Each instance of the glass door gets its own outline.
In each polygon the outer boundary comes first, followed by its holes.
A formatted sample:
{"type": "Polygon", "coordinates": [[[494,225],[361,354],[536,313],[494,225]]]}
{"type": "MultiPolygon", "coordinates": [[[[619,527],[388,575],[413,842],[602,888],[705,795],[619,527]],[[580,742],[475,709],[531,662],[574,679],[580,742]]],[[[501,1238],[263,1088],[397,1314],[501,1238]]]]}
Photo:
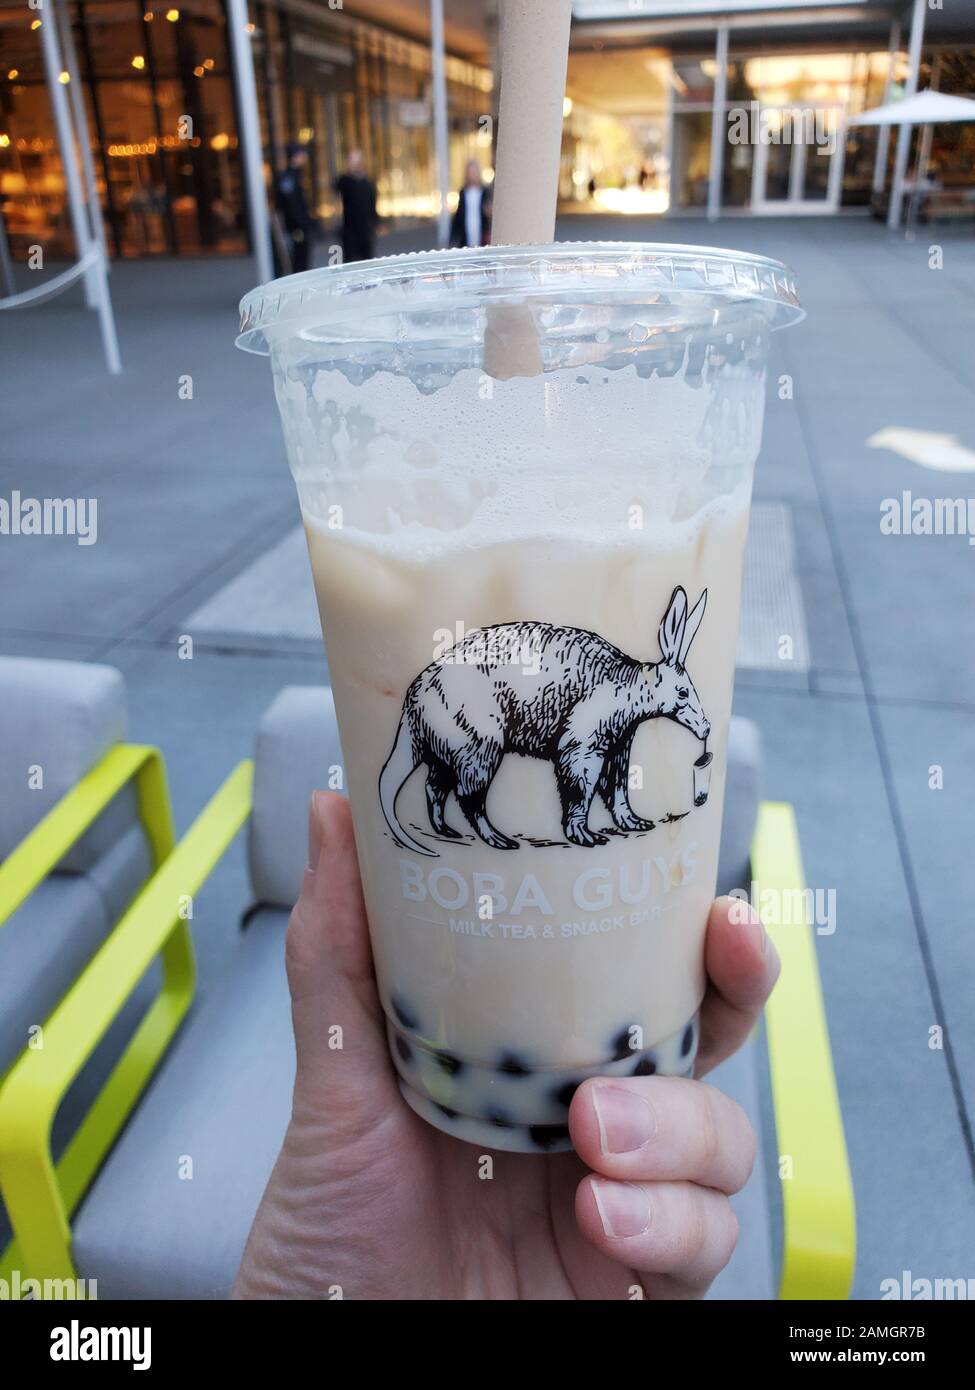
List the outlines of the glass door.
{"type": "Polygon", "coordinates": [[[838,209],[842,177],[842,142],[839,136],[840,122],[837,108],[773,108],[762,106],[760,114],[760,127],[755,145],[752,176],[752,211],[765,214],[828,213],[838,209]]]}

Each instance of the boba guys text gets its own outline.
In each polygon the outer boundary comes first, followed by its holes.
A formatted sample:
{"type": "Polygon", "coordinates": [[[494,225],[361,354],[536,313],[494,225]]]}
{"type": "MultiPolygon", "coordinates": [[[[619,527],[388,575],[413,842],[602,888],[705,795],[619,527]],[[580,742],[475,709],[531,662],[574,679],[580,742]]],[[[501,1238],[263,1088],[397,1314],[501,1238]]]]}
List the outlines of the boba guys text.
{"type": "Polygon", "coordinates": [[[573,903],[582,913],[607,913],[602,917],[556,922],[557,913],[538,875],[532,872],[507,874],[473,871],[464,874],[442,865],[429,869],[403,857],[399,862],[401,892],[405,902],[432,904],[448,913],[475,912],[474,919],[448,918],[451,932],[507,939],[546,939],[608,932],[659,920],[665,911],[658,899],[695,881],[697,870],[697,841],[691,841],[670,855],[648,856],[637,863],[585,869],[576,876],[569,889],[573,903]],[[529,915],[533,918],[551,919],[537,926],[531,921],[501,923],[499,917],[515,919],[529,915]]]}

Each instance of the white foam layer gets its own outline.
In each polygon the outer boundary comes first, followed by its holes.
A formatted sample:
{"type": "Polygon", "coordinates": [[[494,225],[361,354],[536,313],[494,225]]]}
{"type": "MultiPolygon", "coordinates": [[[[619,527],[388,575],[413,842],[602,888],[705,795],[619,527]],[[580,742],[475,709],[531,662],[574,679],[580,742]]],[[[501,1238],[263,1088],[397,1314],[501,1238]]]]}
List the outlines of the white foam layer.
{"type": "Polygon", "coordinates": [[[692,516],[680,519],[645,513],[641,524],[633,524],[629,508],[643,505],[634,501],[609,510],[621,515],[607,520],[604,497],[601,518],[594,513],[589,522],[570,512],[558,518],[527,506],[517,510],[488,499],[467,522],[451,530],[440,523],[402,520],[389,507],[376,529],[353,525],[333,526],[323,521],[315,512],[303,507],[305,524],[321,544],[351,545],[402,561],[422,562],[519,542],[531,541],[543,546],[555,543],[591,550],[637,553],[649,549],[674,552],[689,551],[700,545],[704,534],[716,528],[738,526],[749,508],[749,488],[744,483],[735,493],[708,501],[692,516]]]}

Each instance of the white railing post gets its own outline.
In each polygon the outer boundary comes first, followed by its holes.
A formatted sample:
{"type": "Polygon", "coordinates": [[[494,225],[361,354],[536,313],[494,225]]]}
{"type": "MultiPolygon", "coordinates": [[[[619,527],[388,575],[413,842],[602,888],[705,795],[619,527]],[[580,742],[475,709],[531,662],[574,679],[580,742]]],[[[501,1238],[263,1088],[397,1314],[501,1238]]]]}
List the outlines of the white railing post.
{"type": "Polygon", "coordinates": [[[69,78],[68,88],[74,128],[81,159],[90,229],[93,236],[107,262],[108,252],[93,159],[85,105],[67,0],[51,0],[59,23],[63,59],[69,78]]]}
{"type": "MultiPolygon", "coordinates": [[[[47,84],[49,88],[58,145],[65,181],[65,186],[78,259],[84,258],[92,241],[75,151],[74,139],[67,99],[61,77],[63,69],[57,30],[57,16],[52,7],[41,10],[43,16],[39,31],[47,84]]],[[[97,282],[92,268],[85,274],[85,294],[88,307],[94,307],[97,301],[97,282]]]]}
{"type": "MultiPolygon", "coordinates": [[[[908,161],[913,128],[910,124],[903,124],[899,127],[887,223],[888,228],[897,229],[900,225],[904,194],[904,182],[908,161]]],[[[908,70],[904,97],[913,96],[917,90],[924,33],[925,16],[928,0],[914,0],[910,38],[908,70]]]]}
{"type": "Polygon", "coordinates": [[[729,31],[727,23],[718,26],[716,40],[710,160],[708,187],[707,217],[710,222],[716,220],[720,216],[725,146],[727,142],[728,123],[725,108],[727,88],[727,77],[729,42],[729,31]]]}
{"type": "Polygon", "coordinates": [[[246,0],[227,0],[228,24],[240,125],[239,146],[250,230],[259,283],[266,283],[274,278],[269,216],[263,172],[263,157],[251,39],[246,27],[249,21],[246,0]]]}
{"type": "MultiPolygon", "coordinates": [[[[885,186],[890,133],[889,124],[879,128],[872,184],[873,192],[880,193],[885,186]]],[[[891,99],[895,66],[901,38],[901,19],[893,19],[891,24],[888,54],[888,65],[882,102],[885,106],[891,99]]]]}

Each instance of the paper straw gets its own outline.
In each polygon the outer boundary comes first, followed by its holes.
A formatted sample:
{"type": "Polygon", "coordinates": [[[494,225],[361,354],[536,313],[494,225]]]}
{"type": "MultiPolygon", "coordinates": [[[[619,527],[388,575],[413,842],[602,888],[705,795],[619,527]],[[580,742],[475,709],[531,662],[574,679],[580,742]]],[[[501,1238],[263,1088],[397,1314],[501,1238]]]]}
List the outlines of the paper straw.
{"type": "MultiPolygon", "coordinates": [[[[501,0],[501,71],[498,134],[492,217],[492,240],[496,245],[547,244],[554,239],[572,0],[501,0]]],[[[484,370],[495,379],[538,375],[543,369],[541,347],[528,305],[490,306],[485,333],[484,370]]]]}
{"type": "Polygon", "coordinates": [[[493,205],[492,236],[496,244],[545,244],[554,239],[572,0],[502,0],[501,25],[501,73],[498,135],[493,205]]]}

